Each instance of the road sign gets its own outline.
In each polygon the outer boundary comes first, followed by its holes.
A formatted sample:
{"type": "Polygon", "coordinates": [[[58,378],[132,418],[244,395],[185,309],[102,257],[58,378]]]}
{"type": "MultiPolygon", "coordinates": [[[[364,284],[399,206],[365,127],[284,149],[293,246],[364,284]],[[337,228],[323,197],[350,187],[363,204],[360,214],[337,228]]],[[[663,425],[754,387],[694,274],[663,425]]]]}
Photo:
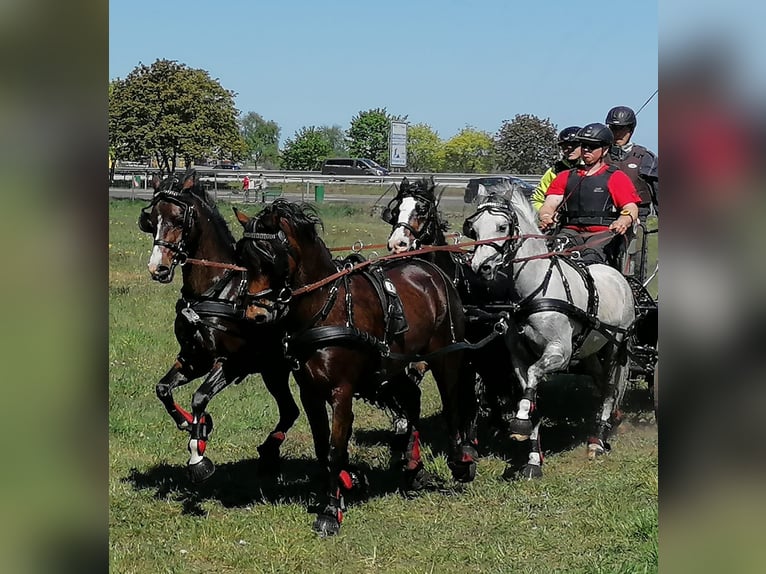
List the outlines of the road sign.
{"type": "Polygon", "coordinates": [[[389,167],[407,167],[407,123],[403,122],[391,122],[390,145],[390,150],[389,167]]]}

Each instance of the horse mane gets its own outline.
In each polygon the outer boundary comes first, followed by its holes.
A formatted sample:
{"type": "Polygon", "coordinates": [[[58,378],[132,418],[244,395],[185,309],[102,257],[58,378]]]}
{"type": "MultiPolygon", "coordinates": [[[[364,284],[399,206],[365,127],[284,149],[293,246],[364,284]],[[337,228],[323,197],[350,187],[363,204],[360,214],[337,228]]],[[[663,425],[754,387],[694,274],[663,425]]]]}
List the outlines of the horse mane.
{"type": "Polygon", "coordinates": [[[286,218],[294,228],[297,235],[308,241],[315,241],[319,239],[318,228],[324,230],[324,226],[314,206],[308,203],[294,203],[278,197],[272,204],[264,208],[255,218],[252,231],[274,233],[278,231],[279,219],[286,218]]]}
{"type": "Polygon", "coordinates": [[[218,209],[213,199],[204,189],[201,184],[195,182],[194,186],[186,190],[189,194],[198,199],[203,205],[211,216],[210,220],[216,230],[232,245],[236,242],[229,226],[223,216],[218,209]]]}
{"type": "Polygon", "coordinates": [[[514,189],[510,195],[509,202],[519,217],[519,221],[520,227],[526,227],[526,229],[520,230],[525,233],[539,233],[539,229],[537,223],[537,214],[529,201],[519,189],[514,189]]]}
{"type": "Polygon", "coordinates": [[[405,175],[400,185],[399,191],[395,199],[400,199],[408,195],[421,195],[433,203],[436,210],[437,222],[437,226],[440,231],[444,233],[448,230],[450,226],[449,222],[443,219],[441,213],[438,209],[438,206],[433,176],[424,176],[411,182],[405,175]]]}
{"type": "Polygon", "coordinates": [[[212,196],[207,192],[199,181],[195,169],[189,169],[182,177],[177,173],[171,174],[161,182],[158,191],[169,193],[176,196],[180,199],[187,197],[196,198],[211,216],[211,221],[215,229],[219,232],[220,236],[230,244],[234,245],[236,241],[227,223],[218,209],[212,196]],[[193,186],[183,189],[183,183],[188,177],[193,177],[193,186]]]}

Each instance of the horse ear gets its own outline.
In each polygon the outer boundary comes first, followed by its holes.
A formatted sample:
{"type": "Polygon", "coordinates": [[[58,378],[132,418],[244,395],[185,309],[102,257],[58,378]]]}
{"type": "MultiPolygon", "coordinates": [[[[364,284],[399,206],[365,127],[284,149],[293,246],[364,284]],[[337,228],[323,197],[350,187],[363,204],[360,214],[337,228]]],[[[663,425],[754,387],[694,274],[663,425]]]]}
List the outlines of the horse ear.
{"type": "Polygon", "coordinates": [[[431,189],[435,188],[435,183],[434,176],[432,175],[430,175],[429,180],[429,186],[431,189]]]}
{"type": "Polygon", "coordinates": [[[189,168],[186,172],[184,176],[183,184],[182,189],[186,190],[194,186],[198,182],[198,177],[195,169],[189,168]]]}
{"type": "Polygon", "coordinates": [[[161,181],[158,175],[154,174],[152,178],[151,184],[153,188],[155,193],[158,191],[161,183],[161,181]]]}
{"type": "Polygon", "coordinates": [[[239,211],[236,207],[233,206],[232,208],[239,223],[244,227],[248,224],[251,219],[251,218],[247,216],[244,212],[239,211]]]}

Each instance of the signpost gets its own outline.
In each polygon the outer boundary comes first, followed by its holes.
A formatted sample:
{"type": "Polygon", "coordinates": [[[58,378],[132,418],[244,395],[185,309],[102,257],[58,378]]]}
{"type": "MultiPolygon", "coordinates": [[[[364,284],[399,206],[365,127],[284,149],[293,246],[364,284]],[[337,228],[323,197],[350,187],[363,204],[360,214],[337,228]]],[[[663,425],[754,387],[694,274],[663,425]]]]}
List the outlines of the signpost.
{"type": "Polygon", "coordinates": [[[403,122],[391,122],[391,129],[389,147],[390,152],[389,163],[390,167],[407,167],[407,123],[403,122]]]}

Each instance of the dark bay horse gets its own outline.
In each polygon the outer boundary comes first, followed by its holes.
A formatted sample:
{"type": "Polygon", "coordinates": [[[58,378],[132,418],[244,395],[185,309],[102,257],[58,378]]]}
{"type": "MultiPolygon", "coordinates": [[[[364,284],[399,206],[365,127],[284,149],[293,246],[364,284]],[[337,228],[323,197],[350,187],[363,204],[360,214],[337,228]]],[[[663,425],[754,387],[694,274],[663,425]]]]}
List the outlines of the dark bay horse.
{"type": "Polygon", "coordinates": [[[294,376],[300,388],[302,403],[311,427],[316,455],[327,471],[327,505],[318,515],[313,529],[324,536],[339,532],[344,510],[344,489],[350,488],[348,446],[353,423],[352,399],[359,396],[379,405],[396,405],[408,422],[408,443],[403,473],[404,488],[416,485],[424,473],[419,449],[420,390],[406,375],[406,366],[415,358],[426,354],[441,396],[449,437],[449,463],[456,480],[471,480],[476,466],[462,436],[459,376],[462,353],[459,344],[464,334],[464,318],[460,298],[447,277],[436,267],[426,261],[405,259],[383,262],[352,260],[339,268],[316,230],[322,223],[312,206],[295,204],[278,199],[252,219],[237,210],[237,217],[246,231],[236,247],[239,260],[248,270],[246,316],[258,324],[280,323],[287,330],[286,349],[294,361],[294,376]],[[332,407],[332,429],[328,425],[326,403],[332,407]]]}
{"type": "MultiPolygon", "coordinates": [[[[449,226],[438,209],[441,196],[437,197],[434,180],[432,176],[411,181],[405,176],[399,185],[397,194],[383,211],[381,219],[393,226],[386,245],[391,253],[401,253],[418,249],[422,247],[448,245],[445,233],[449,226]]],[[[507,351],[502,339],[497,338],[485,346],[467,353],[464,368],[472,367],[479,375],[483,389],[482,395],[489,408],[489,425],[501,433],[507,426],[502,415],[508,409],[506,403],[510,404],[518,388],[507,351]]],[[[495,296],[488,285],[477,276],[470,267],[466,253],[451,251],[435,251],[418,256],[437,264],[451,279],[458,291],[464,304],[468,309],[467,338],[472,341],[483,339],[493,329],[494,321],[481,320],[472,315],[471,309],[491,302],[495,296]]],[[[463,399],[465,405],[475,404],[475,397],[467,396],[463,399]]],[[[463,376],[470,377],[468,372],[463,376]]]]}
{"type": "Polygon", "coordinates": [[[280,420],[259,449],[260,459],[259,470],[275,471],[279,460],[279,450],[286,433],[298,417],[299,411],[289,388],[289,366],[283,357],[280,345],[281,334],[272,326],[257,327],[244,319],[236,304],[244,286],[244,270],[235,265],[235,241],[224,219],[199,183],[194,171],[188,171],[184,177],[172,176],[161,182],[156,177],[153,183],[155,192],[150,204],[141,211],[139,229],[153,235],[154,243],[148,266],[152,279],[162,283],[171,283],[177,266],[181,264],[183,279],[180,296],[176,305],[175,334],[181,349],[173,365],[156,386],[157,395],[178,427],[191,433],[189,471],[192,481],[199,482],[211,476],[215,468],[205,452],[213,418],[205,410],[209,401],[230,383],[238,383],[251,373],[260,373],[267,388],[277,401],[280,420]],[[206,379],[193,395],[190,413],[179,406],[172,397],[174,389],[202,376],[206,379]]]}

